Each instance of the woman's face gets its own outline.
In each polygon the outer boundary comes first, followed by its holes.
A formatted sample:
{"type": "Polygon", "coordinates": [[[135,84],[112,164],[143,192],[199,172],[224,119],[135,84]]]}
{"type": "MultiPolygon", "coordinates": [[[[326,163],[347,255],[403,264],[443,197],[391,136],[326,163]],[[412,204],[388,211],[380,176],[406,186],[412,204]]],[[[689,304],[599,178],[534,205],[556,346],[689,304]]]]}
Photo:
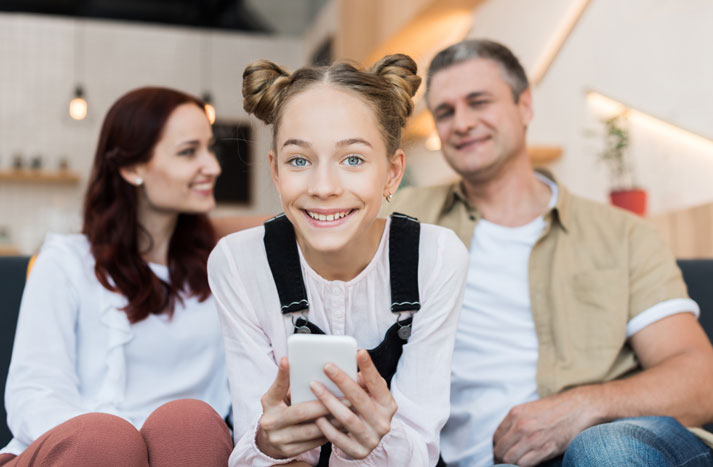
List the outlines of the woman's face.
{"type": "Polygon", "coordinates": [[[178,213],[206,213],[214,207],[213,187],[221,170],[212,148],[213,142],[212,130],[204,111],[193,103],[186,103],[179,106],[173,111],[165,124],[161,138],[156,145],[151,159],[146,163],[134,166],[129,174],[121,173],[131,183],[136,183],[136,177],[143,179],[143,185],[139,187],[142,207],[149,212],[178,213]]]}
{"type": "Polygon", "coordinates": [[[303,249],[319,253],[341,252],[368,245],[369,240],[380,236],[375,223],[384,196],[395,191],[403,174],[404,156],[400,149],[391,158],[387,157],[385,144],[374,112],[357,94],[331,85],[317,84],[292,97],[285,105],[276,137],[276,154],[270,152],[270,162],[273,179],[281,198],[283,209],[295,228],[298,240],[303,249]]]}

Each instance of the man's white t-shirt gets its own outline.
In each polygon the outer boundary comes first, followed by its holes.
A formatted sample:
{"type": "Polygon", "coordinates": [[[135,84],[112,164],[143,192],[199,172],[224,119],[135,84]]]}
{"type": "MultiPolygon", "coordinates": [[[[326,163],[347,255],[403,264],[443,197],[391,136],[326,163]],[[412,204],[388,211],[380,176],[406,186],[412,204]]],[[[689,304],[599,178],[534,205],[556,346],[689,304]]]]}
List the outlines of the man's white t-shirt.
{"type": "MultiPolygon", "coordinates": [[[[529,263],[531,250],[542,234],[546,225],[544,218],[540,216],[527,224],[516,227],[505,227],[482,219],[478,221],[471,242],[469,267],[462,311],[458,326],[452,366],[451,397],[451,411],[449,419],[441,433],[441,455],[449,466],[484,466],[493,464],[492,440],[495,430],[513,406],[538,399],[536,376],[538,353],[538,343],[530,305],[529,276],[529,263]]],[[[638,315],[628,323],[627,332],[629,336],[657,320],[678,312],[699,309],[691,300],[676,299],[660,303],[638,315]]],[[[555,205],[557,198],[557,185],[542,175],[535,175],[553,191],[547,211],[555,205]]]]}

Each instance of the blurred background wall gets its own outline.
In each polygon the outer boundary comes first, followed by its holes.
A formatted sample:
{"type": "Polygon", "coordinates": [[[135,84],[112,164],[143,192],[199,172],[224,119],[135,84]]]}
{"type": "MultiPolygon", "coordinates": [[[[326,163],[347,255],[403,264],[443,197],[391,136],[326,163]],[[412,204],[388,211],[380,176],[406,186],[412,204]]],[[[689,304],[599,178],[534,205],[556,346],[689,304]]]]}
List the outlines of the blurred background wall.
{"type": "MultiPolygon", "coordinates": [[[[505,43],[520,57],[533,83],[535,118],[528,132],[534,162],[549,169],[574,192],[605,203],[612,185],[605,167],[597,157],[604,144],[602,119],[610,112],[631,109],[628,124],[635,183],[649,193],[648,217],[660,227],[680,256],[713,255],[713,117],[713,27],[713,3],[708,0],[552,0],[536,2],[529,0],[286,0],[218,2],[233,8],[232,19],[239,18],[248,25],[237,27],[224,18],[212,21],[204,14],[184,15],[181,24],[158,24],[160,8],[153,12],[156,21],[92,16],[87,5],[109,4],[108,0],[84,0],[85,10],[78,15],[39,14],[7,7],[10,2],[0,0],[0,249],[30,253],[38,247],[47,230],[77,231],[83,193],[101,120],[109,105],[124,92],[141,85],[166,85],[199,95],[209,91],[220,122],[250,122],[252,129],[251,203],[247,204],[220,204],[215,216],[278,212],[280,206],[267,171],[266,157],[271,137],[261,124],[244,116],[240,95],[241,73],[247,62],[266,57],[291,69],[316,61],[345,57],[370,64],[387,52],[405,52],[414,56],[423,72],[436,50],[465,37],[488,37],[505,43]],[[21,155],[26,165],[39,154],[43,171],[51,175],[43,182],[9,176],[16,155],[21,155]],[[86,119],[78,122],[69,118],[67,107],[77,83],[82,84],[90,110],[86,119]],[[79,180],[52,180],[63,157],[79,180]]],[[[430,118],[419,93],[416,112],[405,133],[405,147],[409,160],[408,184],[438,184],[453,177],[440,154],[430,118]]],[[[170,12],[183,2],[163,0],[164,11],[170,12]]],[[[151,0],[143,3],[161,6],[162,1],[151,0]]]]}

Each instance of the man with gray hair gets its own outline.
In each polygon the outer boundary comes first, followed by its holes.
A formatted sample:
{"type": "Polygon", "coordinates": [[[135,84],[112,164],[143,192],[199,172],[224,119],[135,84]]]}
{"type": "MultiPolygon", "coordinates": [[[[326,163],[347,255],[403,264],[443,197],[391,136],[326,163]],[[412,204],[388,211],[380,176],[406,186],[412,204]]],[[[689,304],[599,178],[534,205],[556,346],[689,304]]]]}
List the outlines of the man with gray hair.
{"type": "MultiPolygon", "coordinates": [[[[698,305],[690,299],[673,256],[654,228],[634,215],[572,195],[549,174],[533,170],[527,151],[525,132],[533,116],[532,97],[525,72],[515,56],[503,45],[487,40],[465,40],[442,51],[432,60],[427,79],[427,102],[435,120],[445,158],[462,179],[452,185],[400,190],[389,209],[418,217],[422,221],[452,228],[469,248],[470,265],[452,365],[451,414],[441,436],[441,454],[447,465],[489,465],[495,461],[524,465],[713,465],[711,449],[683,426],[698,427],[713,420],[713,349],[697,321],[698,305]]],[[[707,431],[693,429],[704,440],[707,431]]]]}

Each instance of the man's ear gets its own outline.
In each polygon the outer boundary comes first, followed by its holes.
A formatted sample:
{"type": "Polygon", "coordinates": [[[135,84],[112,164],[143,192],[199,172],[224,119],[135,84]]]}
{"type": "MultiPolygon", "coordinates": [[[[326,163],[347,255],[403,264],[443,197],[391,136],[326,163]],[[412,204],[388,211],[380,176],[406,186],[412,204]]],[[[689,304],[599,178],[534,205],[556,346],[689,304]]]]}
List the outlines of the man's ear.
{"type": "Polygon", "coordinates": [[[136,164],[138,165],[127,166],[119,168],[118,170],[121,177],[130,184],[138,186],[143,182],[145,170],[144,166],[141,164],[136,164]]]}
{"type": "Polygon", "coordinates": [[[273,182],[277,188],[279,176],[278,175],[277,162],[277,158],[273,151],[274,150],[270,150],[268,154],[268,158],[270,167],[270,171],[273,182]]]}
{"type": "Polygon", "coordinates": [[[532,94],[529,87],[520,94],[517,104],[521,115],[521,119],[524,126],[527,127],[531,121],[534,115],[533,107],[532,102],[532,94]]]}
{"type": "Polygon", "coordinates": [[[384,189],[384,196],[392,195],[396,192],[404,174],[405,168],[405,152],[401,149],[397,149],[393,155],[389,159],[389,164],[386,182],[384,189]]]}

